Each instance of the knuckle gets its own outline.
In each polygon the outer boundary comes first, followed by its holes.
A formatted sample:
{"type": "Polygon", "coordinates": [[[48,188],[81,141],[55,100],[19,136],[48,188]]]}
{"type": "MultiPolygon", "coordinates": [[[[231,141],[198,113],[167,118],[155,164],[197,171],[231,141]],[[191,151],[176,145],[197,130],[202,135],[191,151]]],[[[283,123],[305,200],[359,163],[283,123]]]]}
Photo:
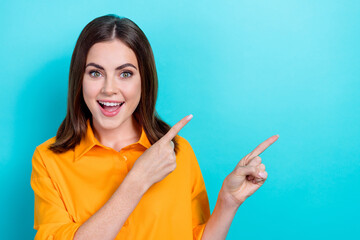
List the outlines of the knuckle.
{"type": "Polygon", "coordinates": [[[234,171],[235,175],[241,175],[243,173],[244,167],[241,166],[237,167],[234,171]]]}
{"type": "Polygon", "coordinates": [[[174,157],[171,155],[168,159],[168,163],[170,164],[174,164],[172,163],[176,162],[174,157]]]}
{"type": "Polygon", "coordinates": [[[175,170],[177,165],[176,162],[172,163],[170,166],[170,170],[173,171],[175,170]]]}
{"type": "Polygon", "coordinates": [[[172,148],[168,148],[167,150],[167,154],[172,156],[174,151],[173,150],[172,148]]]}
{"type": "Polygon", "coordinates": [[[250,172],[253,174],[257,174],[258,172],[258,171],[257,167],[252,166],[251,168],[250,166],[250,172]]]}

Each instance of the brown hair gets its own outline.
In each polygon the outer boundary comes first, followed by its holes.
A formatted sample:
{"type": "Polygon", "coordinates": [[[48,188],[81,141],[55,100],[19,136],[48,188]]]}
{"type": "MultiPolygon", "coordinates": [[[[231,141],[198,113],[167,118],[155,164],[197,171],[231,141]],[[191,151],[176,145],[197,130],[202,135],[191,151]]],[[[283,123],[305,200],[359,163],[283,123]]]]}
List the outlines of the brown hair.
{"type": "MultiPolygon", "coordinates": [[[[81,140],[85,136],[87,129],[86,121],[91,118],[91,114],[83,98],[82,87],[82,82],[85,69],[87,54],[92,45],[99,42],[110,41],[116,38],[120,40],[133,50],[137,58],[141,79],[141,96],[140,101],[133,114],[137,122],[143,127],[147,137],[152,145],[169,131],[171,127],[160,118],[157,113],[155,107],[157,97],[158,83],[156,68],[153,53],[149,42],[142,30],[133,22],[129,19],[120,17],[114,14],[109,14],[96,18],[86,25],[80,34],[73,52],[70,67],[67,109],[67,113],[57,132],[55,142],[49,146],[50,150],[56,153],[62,153],[74,148],[81,140]]],[[[178,144],[174,137],[173,141],[175,145],[175,154],[178,150],[178,144]]]]}

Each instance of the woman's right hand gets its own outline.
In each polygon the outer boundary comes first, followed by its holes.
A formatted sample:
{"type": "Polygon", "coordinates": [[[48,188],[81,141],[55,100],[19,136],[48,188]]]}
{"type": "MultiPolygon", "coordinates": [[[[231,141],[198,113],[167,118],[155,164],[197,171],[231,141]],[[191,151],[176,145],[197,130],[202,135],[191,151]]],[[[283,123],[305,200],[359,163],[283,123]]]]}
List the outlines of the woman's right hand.
{"type": "Polygon", "coordinates": [[[155,183],[160,181],[173,171],[175,170],[176,166],[176,156],[174,150],[174,144],[172,140],[178,133],[191,119],[193,115],[188,115],[181,120],[177,123],[160,139],[150,147],[137,159],[129,173],[134,174],[138,181],[142,184],[146,191],[155,183]]]}

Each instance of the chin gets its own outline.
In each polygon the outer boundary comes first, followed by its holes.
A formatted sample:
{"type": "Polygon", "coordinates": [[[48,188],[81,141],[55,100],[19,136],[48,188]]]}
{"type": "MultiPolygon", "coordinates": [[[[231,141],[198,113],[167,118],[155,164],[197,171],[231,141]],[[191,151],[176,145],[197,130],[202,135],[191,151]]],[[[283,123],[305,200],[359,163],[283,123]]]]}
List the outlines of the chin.
{"type": "Polygon", "coordinates": [[[121,125],[123,121],[120,119],[113,118],[109,119],[106,119],[102,118],[99,120],[95,118],[94,120],[101,126],[101,128],[109,130],[112,129],[116,128],[121,125]]]}

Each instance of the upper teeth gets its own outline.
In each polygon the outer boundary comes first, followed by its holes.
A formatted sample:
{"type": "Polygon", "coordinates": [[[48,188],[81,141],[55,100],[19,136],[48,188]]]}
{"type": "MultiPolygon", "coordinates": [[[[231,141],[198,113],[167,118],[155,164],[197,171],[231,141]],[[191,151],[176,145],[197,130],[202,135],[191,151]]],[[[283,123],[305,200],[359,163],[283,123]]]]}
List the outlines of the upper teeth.
{"type": "Polygon", "coordinates": [[[102,104],[108,106],[117,106],[121,104],[121,102],[116,103],[114,102],[106,102],[98,101],[102,104]]]}

